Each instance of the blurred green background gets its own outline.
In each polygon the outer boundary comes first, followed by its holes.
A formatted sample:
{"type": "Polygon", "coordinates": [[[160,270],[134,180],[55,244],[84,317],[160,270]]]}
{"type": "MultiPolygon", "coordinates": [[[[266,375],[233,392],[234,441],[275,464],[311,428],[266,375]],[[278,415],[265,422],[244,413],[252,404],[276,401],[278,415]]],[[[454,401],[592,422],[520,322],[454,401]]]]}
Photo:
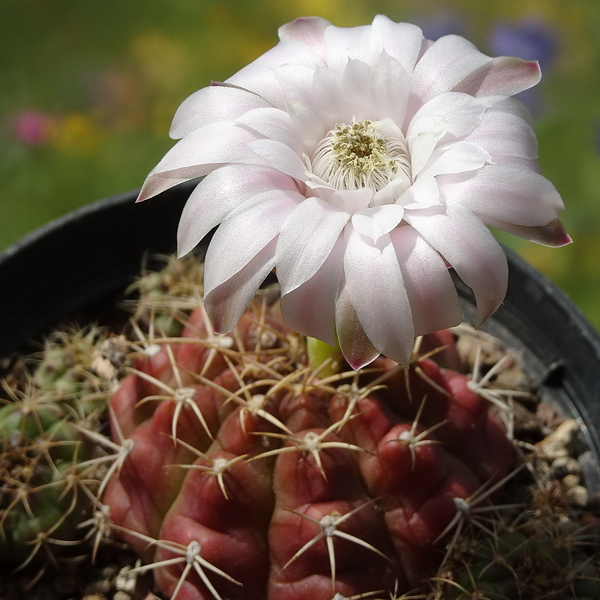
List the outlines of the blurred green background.
{"type": "Polygon", "coordinates": [[[284,2],[280,0],[1,0],[0,11],[0,251],[43,223],[99,198],[140,187],[146,175],[172,144],[167,134],[173,112],[186,96],[214,80],[223,80],[277,42],[277,27],[298,16],[320,15],[343,27],[369,23],[377,13],[419,24],[432,40],[447,33],[462,33],[489,55],[510,54],[541,61],[544,76],[541,84],[522,98],[533,110],[540,147],[542,171],[559,189],[569,210],[562,214],[575,243],[559,251],[501,237],[570,295],[596,327],[600,328],[600,51],[600,4],[599,0],[299,0],[284,2]]]}

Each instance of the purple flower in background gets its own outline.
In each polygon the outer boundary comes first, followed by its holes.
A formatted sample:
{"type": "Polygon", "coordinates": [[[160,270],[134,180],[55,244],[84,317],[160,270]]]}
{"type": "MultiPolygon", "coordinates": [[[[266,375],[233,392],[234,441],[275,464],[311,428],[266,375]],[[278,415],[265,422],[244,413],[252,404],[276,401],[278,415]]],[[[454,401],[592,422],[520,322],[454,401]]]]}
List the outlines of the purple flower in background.
{"type": "Polygon", "coordinates": [[[514,25],[505,23],[495,26],[490,34],[490,49],[495,54],[518,56],[523,59],[539,61],[543,71],[547,73],[554,63],[559,49],[558,35],[556,31],[545,23],[539,20],[530,19],[514,25]]]}

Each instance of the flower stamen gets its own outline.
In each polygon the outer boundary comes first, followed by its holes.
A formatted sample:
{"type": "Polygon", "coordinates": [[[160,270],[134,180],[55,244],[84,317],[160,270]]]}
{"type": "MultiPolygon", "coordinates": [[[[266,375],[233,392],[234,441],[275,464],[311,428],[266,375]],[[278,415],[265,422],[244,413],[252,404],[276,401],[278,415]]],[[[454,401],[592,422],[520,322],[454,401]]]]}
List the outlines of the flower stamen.
{"type": "Polygon", "coordinates": [[[311,166],[314,175],[339,190],[353,190],[367,187],[377,192],[398,177],[410,179],[408,175],[409,162],[407,150],[403,140],[391,139],[385,136],[378,124],[369,120],[359,121],[353,120],[352,124],[336,124],[319,144],[312,157],[311,166]]]}

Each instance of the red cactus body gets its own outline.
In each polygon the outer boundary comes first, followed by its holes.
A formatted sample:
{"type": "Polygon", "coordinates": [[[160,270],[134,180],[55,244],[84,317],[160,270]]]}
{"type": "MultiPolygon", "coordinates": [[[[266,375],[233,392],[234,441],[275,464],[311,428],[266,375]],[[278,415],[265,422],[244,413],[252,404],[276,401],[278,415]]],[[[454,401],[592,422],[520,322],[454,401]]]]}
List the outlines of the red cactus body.
{"type": "MultiPolygon", "coordinates": [[[[227,344],[215,339],[206,328],[202,309],[193,312],[179,342],[171,341],[151,356],[140,357],[111,400],[113,437],[130,449],[108,483],[103,499],[123,536],[153,569],[158,587],[177,600],[242,599],[297,600],[328,600],[376,591],[401,592],[419,586],[424,578],[433,574],[443,558],[443,533],[457,515],[456,498],[467,499],[484,485],[501,480],[507,474],[512,448],[488,403],[468,387],[469,376],[442,368],[426,357],[406,371],[385,358],[375,362],[376,373],[359,375],[353,388],[343,376],[323,382],[311,377],[307,368],[288,356],[291,345],[297,352],[298,338],[273,317],[249,310],[227,344]],[[383,379],[384,387],[368,383],[383,379]]],[[[446,363],[456,364],[458,353],[454,347],[444,352],[446,363]]],[[[447,335],[425,341],[430,346],[450,340],[447,335]]]]}

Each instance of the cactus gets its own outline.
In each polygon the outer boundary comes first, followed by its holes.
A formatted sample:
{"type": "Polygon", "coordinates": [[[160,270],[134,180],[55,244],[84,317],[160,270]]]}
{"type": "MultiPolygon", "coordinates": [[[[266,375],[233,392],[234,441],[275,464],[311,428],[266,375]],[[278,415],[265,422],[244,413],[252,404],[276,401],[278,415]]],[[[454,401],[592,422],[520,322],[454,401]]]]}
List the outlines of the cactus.
{"type": "Polygon", "coordinates": [[[99,454],[83,431],[99,427],[99,414],[104,411],[112,377],[116,376],[116,369],[104,355],[111,349],[113,360],[118,347],[119,337],[110,342],[97,328],[84,330],[67,330],[53,334],[38,357],[34,357],[36,364],[32,373],[22,362],[12,377],[10,386],[7,379],[2,384],[7,397],[0,411],[0,481],[0,557],[4,563],[18,564],[21,570],[31,563],[37,567],[74,554],[86,534],[77,527],[88,516],[97,484],[92,471],[84,466],[99,454]],[[100,375],[94,369],[110,374],[109,378],[100,375]]]}
{"type": "MultiPolygon", "coordinates": [[[[510,466],[512,447],[489,402],[468,388],[469,376],[442,368],[429,357],[417,355],[409,371],[384,358],[362,373],[341,372],[322,379],[307,365],[303,339],[283,326],[275,308],[257,301],[230,336],[214,337],[201,306],[192,312],[179,340],[154,339],[160,350],[139,357],[111,400],[113,437],[131,448],[117,475],[108,482],[103,498],[121,535],[148,564],[138,571],[153,570],[159,588],[176,598],[332,598],[337,594],[346,597],[377,591],[406,591],[420,585],[439,568],[446,530],[457,513],[456,503],[503,479],[510,466]]],[[[437,346],[433,336],[424,345],[437,346]]]]}
{"type": "Polygon", "coordinates": [[[119,536],[142,560],[127,572],[128,578],[152,573],[157,595],[174,600],[379,599],[539,598],[557,588],[572,600],[598,597],[598,536],[575,458],[576,426],[558,417],[549,437],[533,412],[539,403],[514,360],[498,342],[463,326],[422,337],[415,347],[411,364],[405,368],[384,357],[357,373],[338,365],[310,365],[304,338],[287,328],[279,316],[276,289],[261,290],[233,333],[216,336],[202,306],[198,262],[170,260],[162,273],[146,273],[131,290],[140,297],[131,304],[132,319],[113,333],[93,327],[52,334],[31,370],[21,366],[5,381],[6,403],[0,410],[1,464],[0,512],[2,558],[26,573],[61,564],[77,554],[96,558],[104,544],[119,536]]]}

